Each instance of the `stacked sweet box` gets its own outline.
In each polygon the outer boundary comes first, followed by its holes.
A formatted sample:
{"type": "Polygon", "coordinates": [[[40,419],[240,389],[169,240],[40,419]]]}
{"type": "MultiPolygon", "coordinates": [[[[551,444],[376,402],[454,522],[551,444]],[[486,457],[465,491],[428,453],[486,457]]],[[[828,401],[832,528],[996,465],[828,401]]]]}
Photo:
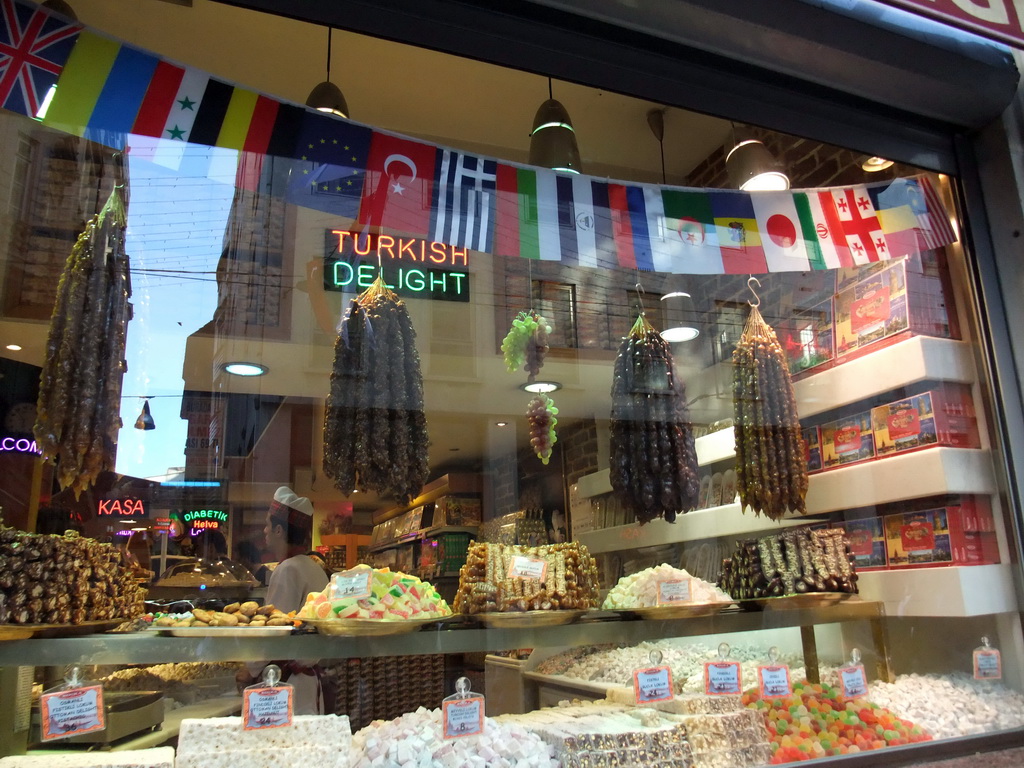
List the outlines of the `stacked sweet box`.
{"type": "Polygon", "coordinates": [[[871,419],[876,456],[881,457],[938,445],[968,448],[980,447],[979,433],[969,389],[966,385],[944,384],[912,396],[873,408],[871,412],[871,419]]]}
{"type": "Polygon", "coordinates": [[[977,497],[962,497],[956,502],[944,507],[886,515],[884,524],[888,566],[895,569],[900,568],[951,565],[976,565],[1000,562],[991,509],[985,499],[977,497]]]}

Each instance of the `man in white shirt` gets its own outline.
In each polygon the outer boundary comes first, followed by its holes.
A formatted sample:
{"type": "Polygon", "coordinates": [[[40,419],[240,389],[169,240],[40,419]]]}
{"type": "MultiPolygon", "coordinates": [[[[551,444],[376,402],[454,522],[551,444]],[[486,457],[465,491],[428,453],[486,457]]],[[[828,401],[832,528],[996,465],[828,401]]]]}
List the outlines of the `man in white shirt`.
{"type": "Polygon", "coordinates": [[[265,603],[274,605],[284,612],[297,611],[304,605],[307,594],[311,592],[321,592],[327,584],[327,574],[305,553],[312,547],[313,505],[307,497],[298,497],[288,486],[282,486],[276,492],[267,514],[264,532],[268,549],[278,564],[274,569],[269,580],[265,603]]]}

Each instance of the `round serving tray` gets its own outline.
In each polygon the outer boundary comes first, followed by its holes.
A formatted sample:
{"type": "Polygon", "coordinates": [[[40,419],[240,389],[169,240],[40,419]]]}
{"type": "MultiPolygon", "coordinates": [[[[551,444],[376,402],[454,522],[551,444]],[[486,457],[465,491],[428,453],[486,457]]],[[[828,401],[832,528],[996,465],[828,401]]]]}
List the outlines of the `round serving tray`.
{"type": "Polygon", "coordinates": [[[740,601],[750,607],[768,610],[788,610],[811,609],[831,606],[856,596],[852,593],[834,592],[811,592],[778,597],[762,598],[740,601]]]}
{"type": "Polygon", "coordinates": [[[473,614],[473,617],[478,620],[486,626],[494,628],[531,628],[562,625],[572,623],[584,615],[587,611],[577,610],[534,610],[522,612],[494,612],[473,614]]]}
{"type": "Polygon", "coordinates": [[[56,638],[78,636],[98,633],[113,629],[123,623],[123,619],[110,619],[89,621],[78,624],[8,624],[0,625],[0,641],[27,639],[31,637],[44,638],[56,638]]]}
{"type": "Polygon", "coordinates": [[[384,636],[411,633],[426,625],[437,624],[445,621],[450,617],[433,617],[435,618],[400,620],[361,619],[301,619],[304,623],[315,628],[319,634],[337,636],[384,636]]]}
{"type": "Polygon", "coordinates": [[[267,626],[259,627],[237,626],[222,626],[214,627],[210,626],[178,627],[153,626],[149,627],[145,631],[178,637],[267,637],[291,633],[295,626],[267,626]]]}
{"type": "Polygon", "coordinates": [[[734,605],[731,601],[729,602],[689,603],[648,607],[640,607],[621,611],[624,613],[637,615],[644,619],[665,619],[692,618],[716,614],[734,605]]]}

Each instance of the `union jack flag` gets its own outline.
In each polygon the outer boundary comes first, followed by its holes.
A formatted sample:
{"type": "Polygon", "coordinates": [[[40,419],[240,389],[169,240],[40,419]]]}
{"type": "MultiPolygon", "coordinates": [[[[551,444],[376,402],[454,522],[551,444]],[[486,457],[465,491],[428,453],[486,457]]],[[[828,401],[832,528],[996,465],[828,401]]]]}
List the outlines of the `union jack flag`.
{"type": "Polygon", "coordinates": [[[14,0],[0,0],[2,19],[0,26],[0,107],[31,117],[36,115],[49,88],[56,83],[76,41],[82,26],[51,15],[39,7],[26,5],[14,0]]]}

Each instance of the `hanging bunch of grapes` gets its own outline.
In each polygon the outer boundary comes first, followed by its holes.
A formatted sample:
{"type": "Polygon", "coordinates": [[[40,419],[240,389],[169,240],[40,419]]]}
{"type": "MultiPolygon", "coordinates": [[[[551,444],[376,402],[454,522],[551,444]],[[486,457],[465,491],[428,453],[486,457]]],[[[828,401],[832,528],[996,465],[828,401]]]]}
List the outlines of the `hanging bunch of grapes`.
{"type": "Polygon", "coordinates": [[[557,439],[555,428],[557,421],[558,408],[554,404],[553,400],[547,394],[538,394],[530,401],[527,412],[527,416],[530,429],[530,443],[535,453],[544,465],[547,465],[552,454],[553,446],[557,439]]]}
{"type": "Polygon", "coordinates": [[[520,312],[514,320],[510,329],[501,345],[507,370],[512,373],[523,368],[528,374],[528,382],[534,382],[542,366],[545,356],[549,349],[548,336],[553,330],[546,319],[532,310],[528,312],[520,312]]]}

